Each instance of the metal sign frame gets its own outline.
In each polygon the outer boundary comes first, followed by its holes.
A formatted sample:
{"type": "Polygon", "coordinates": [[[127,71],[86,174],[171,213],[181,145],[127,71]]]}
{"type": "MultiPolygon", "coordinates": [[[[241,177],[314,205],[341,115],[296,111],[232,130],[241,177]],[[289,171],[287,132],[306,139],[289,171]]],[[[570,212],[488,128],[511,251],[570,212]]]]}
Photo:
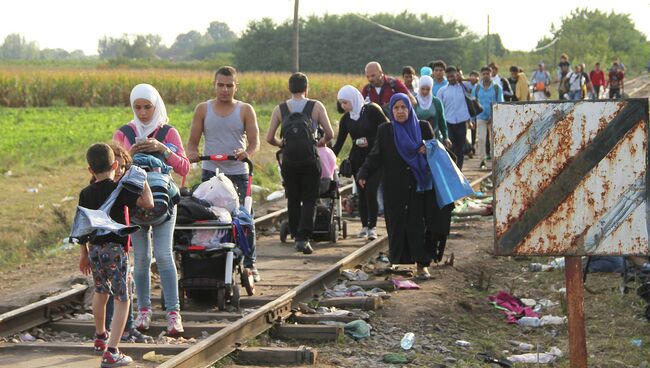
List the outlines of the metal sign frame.
{"type": "Polygon", "coordinates": [[[648,192],[650,176],[646,168],[650,160],[647,98],[620,100],[578,101],[545,101],[521,103],[501,103],[494,106],[494,121],[493,168],[495,209],[494,226],[496,255],[649,255],[648,238],[650,227],[648,192]],[[623,158],[642,156],[646,160],[642,165],[636,161],[619,168],[621,172],[616,171],[623,158]],[[634,233],[627,244],[617,238],[630,233],[634,233]],[[610,191],[617,196],[615,202],[605,195],[610,191]],[[601,181],[603,186],[600,193],[596,187],[601,181]],[[625,174],[637,175],[633,180],[625,174]]]}

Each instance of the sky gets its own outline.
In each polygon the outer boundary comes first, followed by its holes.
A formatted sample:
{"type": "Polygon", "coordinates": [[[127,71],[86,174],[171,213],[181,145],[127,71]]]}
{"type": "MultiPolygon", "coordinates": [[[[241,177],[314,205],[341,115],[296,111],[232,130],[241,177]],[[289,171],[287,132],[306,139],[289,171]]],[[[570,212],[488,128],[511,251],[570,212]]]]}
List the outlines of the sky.
{"type": "MultiPolygon", "coordinates": [[[[194,30],[204,33],[211,21],[225,22],[238,34],[244,30],[249,21],[269,17],[279,22],[293,17],[293,0],[238,0],[234,1],[214,0],[209,1],[187,0],[114,0],[108,1],[86,0],[11,0],[3,3],[0,15],[0,43],[10,33],[19,33],[28,41],[36,41],[40,48],[62,48],[69,51],[80,49],[87,55],[97,54],[97,42],[102,36],[119,37],[124,34],[159,34],[164,44],[170,47],[178,34],[194,30]]],[[[533,49],[541,37],[548,36],[551,23],[559,25],[562,17],[568,16],[572,10],[587,4],[588,8],[629,14],[638,29],[650,38],[650,0],[571,0],[509,1],[503,0],[481,1],[454,0],[446,5],[444,1],[384,0],[303,0],[299,2],[301,16],[351,13],[370,14],[385,12],[397,14],[406,10],[413,13],[427,12],[432,16],[440,15],[446,20],[456,20],[465,25],[473,32],[480,35],[486,34],[488,13],[490,17],[490,32],[499,34],[506,49],[527,51],[533,49]]],[[[420,36],[437,37],[423,30],[420,36]]]]}

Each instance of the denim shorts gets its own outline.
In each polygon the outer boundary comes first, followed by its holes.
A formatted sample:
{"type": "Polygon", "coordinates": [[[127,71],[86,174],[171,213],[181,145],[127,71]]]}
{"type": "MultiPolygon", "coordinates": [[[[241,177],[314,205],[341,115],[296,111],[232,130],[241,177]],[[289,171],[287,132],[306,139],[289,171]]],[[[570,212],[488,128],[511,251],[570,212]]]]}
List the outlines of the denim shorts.
{"type": "Polygon", "coordinates": [[[89,256],[94,283],[95,293],[113,295],[113,297],[120,301],[125,302],[129,300],[129,258],[122,245],[118,243],[107,243],[99,245],[91,244],[89,247],[89,256]]]}

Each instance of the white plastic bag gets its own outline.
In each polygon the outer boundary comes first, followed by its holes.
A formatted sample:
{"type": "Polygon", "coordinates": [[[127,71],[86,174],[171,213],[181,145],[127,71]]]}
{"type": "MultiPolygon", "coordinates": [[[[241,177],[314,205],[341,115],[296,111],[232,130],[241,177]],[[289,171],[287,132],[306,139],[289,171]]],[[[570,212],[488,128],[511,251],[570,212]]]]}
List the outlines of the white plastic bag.
{"type": "Polygon", "coordinates": [[[212,204],[214,206],[227,209],[231,213],[232,213],[239,208],[239,200],[237,192],[232,182],[223,174],[219,174],[200,184],[198,188],[194,191],[193,196],[200,199],[205,200],[212,204]]]}

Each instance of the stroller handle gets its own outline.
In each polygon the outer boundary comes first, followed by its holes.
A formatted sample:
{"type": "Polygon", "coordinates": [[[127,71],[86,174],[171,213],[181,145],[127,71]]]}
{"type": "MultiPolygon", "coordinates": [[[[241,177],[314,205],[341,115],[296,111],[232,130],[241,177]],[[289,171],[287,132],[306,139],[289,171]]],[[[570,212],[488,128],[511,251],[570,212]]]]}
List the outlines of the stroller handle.
{"type": "MultiPolygon", "coordinates": [[[[199,160],[204,161],[237,161],[237,158],[233,155],[216,154],[212,155],[207,155],[199,156],[199,160]]],[[[252,162],[249,158],[247,158],[243,160],[240,160],[247,164],[249,171],[249,176],[253,176],[253,170],[254,166],[252,162]]]]}

